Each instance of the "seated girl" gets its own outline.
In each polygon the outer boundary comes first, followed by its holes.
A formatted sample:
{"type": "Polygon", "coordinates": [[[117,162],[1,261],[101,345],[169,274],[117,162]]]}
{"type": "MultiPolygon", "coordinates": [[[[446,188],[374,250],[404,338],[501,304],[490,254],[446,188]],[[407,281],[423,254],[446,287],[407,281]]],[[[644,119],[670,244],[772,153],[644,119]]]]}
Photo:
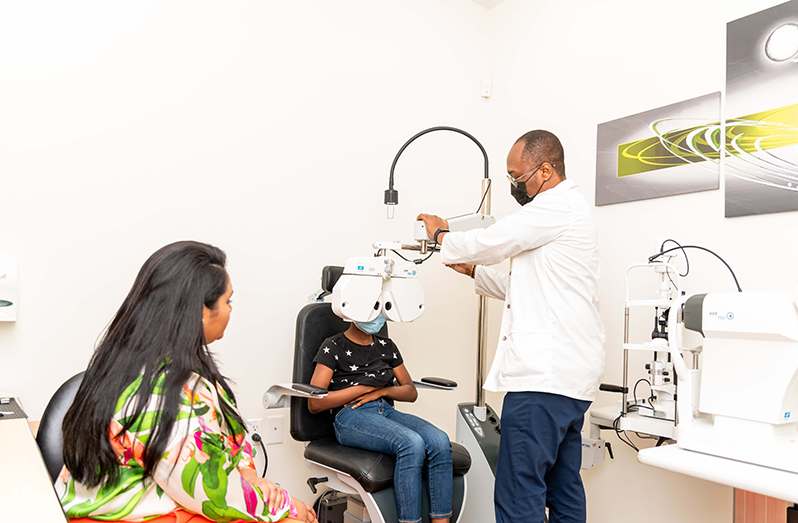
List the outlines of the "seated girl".
{"type": "Polygon", "coordinates": [[[93,355],[76,396],[63,422],[63,449],[65,466],[54,486],[71,522],[101,520],[147,521],[151,523],[188,523],[245,521],[275,521],[293,518],[308,523],[317,523],[313,510],[268,480],[259,478],[254,468],[252,447],[245,440],[244,424],[228,382],[221,374],[207,345],[222,337],[230,317],[232,288],[225,266],[226,255],[219,248],[196,242],[178,242],[159,249],[143,265],[129,293],[93,355]]]}
{"type": "Polygon", "coordinates": [[[451,445],[447,434],[430,423],[415,416],[395,410],[388,400],[415,402],[417,392],[397,347],[390,339],[376,336],[386,321],[381,316],[369,323],[354,322],[346,331],[326,339],[313,361],[317,364],[310,384],[330,390],[325,398],[310,398],[307,403],[312,414],[332,409],[335,413],[334,427],[337,440],[344,445],[395,455],[394,487],[400,523],[413,523],[421,521],[422,470],[426,458],[428,465],[428,489],[430,497],[430,519],[436,523],[448,523],[452,513],[452,470],[451,445]],[[394,386],[394,377],[400,385],[394,386]]]}

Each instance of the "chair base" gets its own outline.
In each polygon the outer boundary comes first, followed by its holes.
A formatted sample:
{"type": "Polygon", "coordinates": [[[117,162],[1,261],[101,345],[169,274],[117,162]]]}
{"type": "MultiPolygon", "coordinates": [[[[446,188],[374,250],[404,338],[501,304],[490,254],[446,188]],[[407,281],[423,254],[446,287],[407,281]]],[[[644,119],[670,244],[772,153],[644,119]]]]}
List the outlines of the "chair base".
{"type": "MultiPolygon", "coordinates": [[[[371,493],[367,492],[352,476],[328,466],[306,459],[306,466],[314,477],[328,477],[327,486],[339,492],[357,495],[362,499],[372,523],[399,523],[393,486],[371,493]]],[[[453,511],[451,522],[458,523],[464,510],[467,493],[467,482],[465,476],[453,476],[453,511]]],[[[422,493],[422,523],[429,523],[429,501],[426,487],[422,493]]]]}

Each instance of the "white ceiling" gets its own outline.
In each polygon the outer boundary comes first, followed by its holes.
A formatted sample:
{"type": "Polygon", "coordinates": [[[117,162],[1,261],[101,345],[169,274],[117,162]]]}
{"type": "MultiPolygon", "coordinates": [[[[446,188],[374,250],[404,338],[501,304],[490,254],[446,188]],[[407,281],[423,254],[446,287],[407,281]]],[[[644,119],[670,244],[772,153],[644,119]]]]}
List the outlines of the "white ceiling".
{"type": "Polygon", "coordinates": [[[505,0],[471,0],[474,2],[488,9],[489,9],[499,4],[505,0]]]}

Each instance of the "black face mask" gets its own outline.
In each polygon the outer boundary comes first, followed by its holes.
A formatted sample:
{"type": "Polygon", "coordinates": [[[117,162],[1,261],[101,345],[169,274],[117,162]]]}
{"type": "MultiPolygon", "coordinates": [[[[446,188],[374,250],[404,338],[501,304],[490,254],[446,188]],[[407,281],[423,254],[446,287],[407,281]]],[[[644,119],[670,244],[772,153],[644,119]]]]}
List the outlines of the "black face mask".
{"type": "Polygon", "coordinates": [[[517,186],[510,185],[510,190],[511,194],[520,205],[523,206],[533,200],[531,197],[527,195],[525,185],[525,183],[517,186]]]}
{"type": "Polygon", "coordinates": [[[510,186],[511,194],[520,205],[523,206],[533,201],[542,188],[546,181],[544,181],[540,186],[538,190],[534,195],[530,197],[526,191],[526,183],[519,184],[517,187],[512,185],[510,186]]]}

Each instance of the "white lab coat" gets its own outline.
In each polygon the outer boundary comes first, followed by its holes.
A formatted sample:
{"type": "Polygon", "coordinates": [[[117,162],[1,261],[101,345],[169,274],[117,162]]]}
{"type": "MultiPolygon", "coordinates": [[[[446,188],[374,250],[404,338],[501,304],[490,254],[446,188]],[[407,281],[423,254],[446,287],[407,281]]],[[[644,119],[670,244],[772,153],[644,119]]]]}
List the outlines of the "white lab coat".
{"type": "Polygon", "coordinates": [[[543,192],[517,212],[484,229],[448,233],[442,241],[441,260],[445,264],[463,263],[493,265],[511,257],[510,274],[480,266],[474,271],[477,294],[504,300],[502,325],[495,357],[484,388],[491,391],[533,391],[557,394],[576,399],[591,401],[595,398],[603,372],[605,332],[598,313],[600,268],[595,227],[590,206],[577,190],[575,183],[566,179],[553,188],[543,192]]]}

